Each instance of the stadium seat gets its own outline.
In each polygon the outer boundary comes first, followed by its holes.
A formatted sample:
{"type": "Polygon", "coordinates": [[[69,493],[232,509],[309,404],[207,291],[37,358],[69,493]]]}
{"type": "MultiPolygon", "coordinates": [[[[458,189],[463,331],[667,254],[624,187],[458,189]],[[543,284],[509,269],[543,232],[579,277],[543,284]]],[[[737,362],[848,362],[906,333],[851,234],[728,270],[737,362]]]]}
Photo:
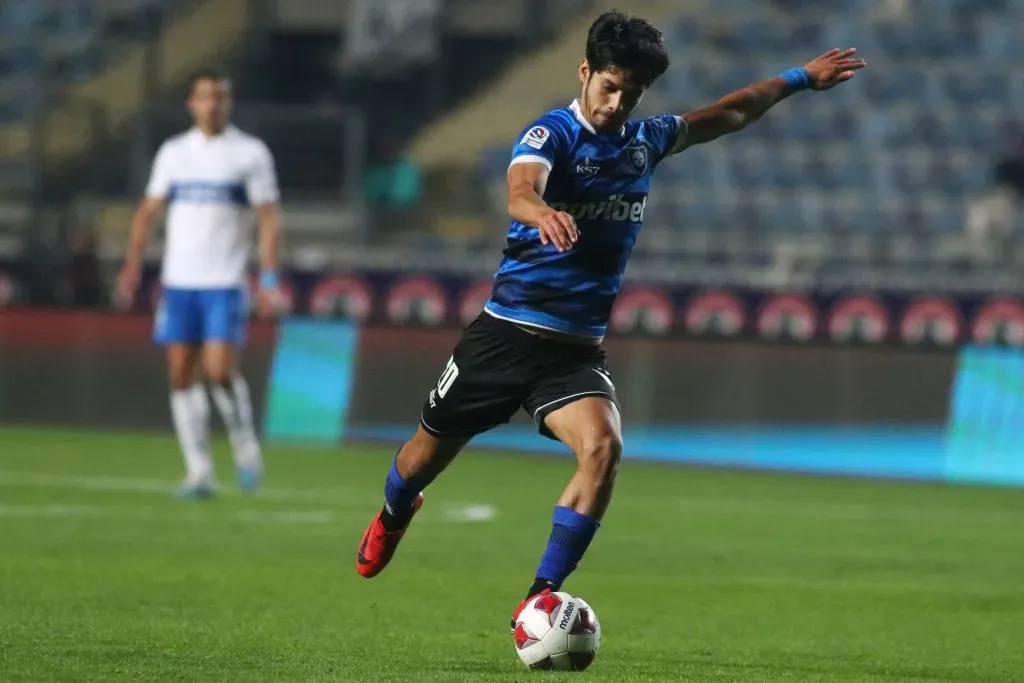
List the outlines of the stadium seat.
{"type": "MultiPolygon", "coordinates": [[[[106,61],[116,58],[117,41],[106,39],[104,34],[107,23],[126,16],[146,19],[170,4],[170,0],[126,0],[122,2],[93,0],[4,0],[0,5],[0,93],[10,90],[9,83],[21,79],[32,78],[34,100],[66,84],[86,81],[106,61]]],[[[24,118],[32,113],[32,102],[20,104],[9,100],[0,94],[0,122],[24,118]]]]}

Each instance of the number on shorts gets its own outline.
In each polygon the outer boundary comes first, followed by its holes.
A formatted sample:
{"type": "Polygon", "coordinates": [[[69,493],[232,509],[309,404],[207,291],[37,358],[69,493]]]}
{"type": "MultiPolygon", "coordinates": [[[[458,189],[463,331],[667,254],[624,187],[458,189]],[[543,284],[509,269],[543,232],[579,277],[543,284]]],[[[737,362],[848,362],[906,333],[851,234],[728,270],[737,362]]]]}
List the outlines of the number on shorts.
{"type": "Polygon", "coordinates": [[[444,398],[447,393],[451,388],[458,376],[459,372],[458,368],[454,361],[453,355],[449,360],[443,373],[437,383],[437,394],[439,398],[444,398]]]}

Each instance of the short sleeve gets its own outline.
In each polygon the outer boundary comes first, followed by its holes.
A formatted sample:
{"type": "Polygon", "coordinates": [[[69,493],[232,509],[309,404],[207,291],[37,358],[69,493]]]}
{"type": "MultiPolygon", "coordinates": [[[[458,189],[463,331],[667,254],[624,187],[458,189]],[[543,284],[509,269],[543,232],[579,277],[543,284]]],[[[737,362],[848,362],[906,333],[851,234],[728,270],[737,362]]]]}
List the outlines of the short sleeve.
{"type": "Polygon", "coordinates": [[[657,154],[658,162],[679,150],[680,143],[686,138],[686,121],[680,116],[664,114],[644,119],[643,124],[645,138],[657,154]]]}
{"type": "Polygon", "coordinates": [[[521,163],[541,163],[550,171],[554,166],[557,160],[569,147],[569,136],[566,128],[566,124],[553,114],[548,114],[537,120],[522,132],[518,141],[514,147],[510,166],[521,163]]]}
{"type": "Polygon", "coordinates": [[[165,142],[160,148],[155,156],[145,193],[147,197],[158,199],[165,199],[169,196],[172,182],[171,163],[171,155],[169,145],[165,142]]]}
{"type": "Polygon", "coordinates": [[[246,180],[246,192],[250,204],[256,206],[279,202],[279,190],[273,157],[268,147],[260,141],[256,147],[256,152],[246,180]]]}

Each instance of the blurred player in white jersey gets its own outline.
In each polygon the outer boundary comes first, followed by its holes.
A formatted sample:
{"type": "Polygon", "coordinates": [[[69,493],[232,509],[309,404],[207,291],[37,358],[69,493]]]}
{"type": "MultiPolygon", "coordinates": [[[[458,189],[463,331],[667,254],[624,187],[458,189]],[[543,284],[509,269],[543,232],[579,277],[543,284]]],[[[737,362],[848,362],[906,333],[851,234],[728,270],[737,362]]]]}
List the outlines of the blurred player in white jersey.
{"type": "Polygon", "coordinates": [[[238,354],[244,342],[249,309],[246,272],[254,210],[259,233],[260,289],[257,304],[260,315],[270,315],[278,295],[279,192],[271,153],[263,142],[229,124],[232,101],[230,82],[214,71],[201,71],[191,81],[188,104],[194,123],[193,129],[167,140],[157,152],[147,190],[134,216],[125,264],[118,278],[119,295],[128,299],[134,296],[140,281],[142,256],[153,219],[167,207],[166,242],[162,271],[163,296],[156,313],[154,339],[166,348],[171,392],[171,413],[188,472],[179,494],[185,497],[206,497],[215,493],[217,485],[209,445],[209,406],[203,380],[208,382],[216,405],[223,418],[234,453],[239,485],[250,492],[261,482],[263,466],[248,387],[238,368],[238,354]]]}

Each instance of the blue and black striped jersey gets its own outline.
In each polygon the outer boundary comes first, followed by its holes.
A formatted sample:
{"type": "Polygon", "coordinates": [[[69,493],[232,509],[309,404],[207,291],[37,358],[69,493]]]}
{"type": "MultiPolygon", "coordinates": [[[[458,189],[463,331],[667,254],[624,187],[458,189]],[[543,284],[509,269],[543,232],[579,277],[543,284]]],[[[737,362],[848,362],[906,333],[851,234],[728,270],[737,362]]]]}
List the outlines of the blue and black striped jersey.
{"type": "Polygon", "coordinates": [[[573,249],[561,254],[553,244],[541,245],[539,229],[511,220],[504,257],[494,278],[492,293],[485,308],[491,315],[518,323],[585,337],[603,337],[629,256],[641,227],[654,168],[671,151],[679,137],[683,119],[669,114],[627,123],[619,133],[598,134],[580,112],[578,101],[568,107],[548,112],[524,130],[512,153],[512,164],[532,162],[544,164],[550,171],[542,199],[555,209],[573,214],[579,229],[579,239],[573,249]]]}

